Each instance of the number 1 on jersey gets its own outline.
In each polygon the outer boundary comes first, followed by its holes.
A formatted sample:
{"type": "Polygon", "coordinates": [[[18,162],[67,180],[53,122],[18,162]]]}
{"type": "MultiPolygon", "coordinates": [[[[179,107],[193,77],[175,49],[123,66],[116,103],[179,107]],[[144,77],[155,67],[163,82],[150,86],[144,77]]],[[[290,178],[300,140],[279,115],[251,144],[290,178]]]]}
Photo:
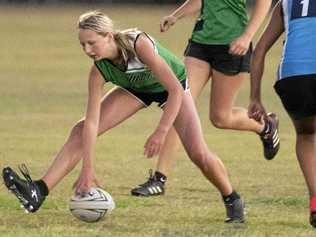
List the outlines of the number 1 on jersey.
{"type": "Polygon", "coordinates": [[[291,20],[307,17],[316,17],[316,0],[292,0],[291,16],[291,20]]]}
{"type": "Polygon", "coordinates": [[[301,0],[300,4],[302,4],[302,11],[301,15],[302,17],[306,17],[308,15],[309,1],[310,0],[301,0]]]}

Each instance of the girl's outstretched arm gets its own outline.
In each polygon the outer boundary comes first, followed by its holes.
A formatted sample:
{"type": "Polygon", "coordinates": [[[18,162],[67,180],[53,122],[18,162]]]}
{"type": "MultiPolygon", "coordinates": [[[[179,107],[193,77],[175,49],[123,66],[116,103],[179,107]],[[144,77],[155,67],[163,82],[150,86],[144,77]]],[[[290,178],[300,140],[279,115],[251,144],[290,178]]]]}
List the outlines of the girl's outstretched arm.
{"type": "Polygon", "coordinates": [[[92,161],[93,159],[94,148],[96,141],[99,124],[101,102],[103,87],[105,82],[102,78],[101,74],[95,66],[92,66],[89,77],[88,84],[88,99],[86,113],[82,135],[83,160],[82,165],[82,169],[78,180],[77,180],[75,189],[76,193],[83,193],[88,192],[92,184],[95,183],[99,186],[99,184],[94,174],[92,161]]]}
{"type": "Polygon", "coordinates": [[[183,89],[180,83],[175,75],[167,63],[155,52],[153,42],[143,33],[138,39],[136,43],[136,52],[139,58],[143,63],[147,65],[149,69],[153,72],[156,77],[168,92],[168,98],[164,107],[164,111],[159,123],[154,133],[150,136],[145,145],[145,149],[144,153],[147,157],[151,157],[155,155],[159,154],[161,148],[164,143],[165,136],[166,136],[170,128],[172,127],[181,105],[183,94],[183,89]]]}

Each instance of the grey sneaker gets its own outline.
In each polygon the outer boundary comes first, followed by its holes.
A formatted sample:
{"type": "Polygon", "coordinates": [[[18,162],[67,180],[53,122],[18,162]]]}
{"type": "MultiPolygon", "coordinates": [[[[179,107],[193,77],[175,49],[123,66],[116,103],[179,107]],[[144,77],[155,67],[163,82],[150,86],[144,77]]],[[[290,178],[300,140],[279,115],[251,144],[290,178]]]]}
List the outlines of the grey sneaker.
{"type": "Polygon", "coordinates": [[[245,214],[244,207],[245,209],[244,201],[243,203],[242,199],[237,199],[231,204],[225,204],[227,217],[225,221],[227,223],[244,223],[245,221],[245,214]]]}

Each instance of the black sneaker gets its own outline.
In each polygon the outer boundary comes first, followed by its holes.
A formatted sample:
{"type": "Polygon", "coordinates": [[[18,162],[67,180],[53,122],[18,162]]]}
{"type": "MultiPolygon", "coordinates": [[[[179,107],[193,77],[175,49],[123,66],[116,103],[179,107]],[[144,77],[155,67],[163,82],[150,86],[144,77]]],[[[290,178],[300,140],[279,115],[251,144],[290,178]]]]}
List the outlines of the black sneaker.
{"type": "Polygon", "coordinates": [[[142,196],[147,197],[152,196],[163,195],[164,193],[164,183],[158,180],[157,180],[156,176],[152,174],[152,170],[150,170],[150,176],[147,182],[146,182],[131,190],[131,195],[136,196],[142,196]]]}
{"type": "Polygon", "coordinates": [[[21,179],[13,170],[9,167],[4,168],[2,173],[5,185],[18,199],[22,205],[26,210],[26,212],[36,212],[40,207],[45,199],[45,196],[41,195],[40,191],[37,185],[33,182],[25,165],[21,165],[19,168],[20,172],[22,173],[26,180],[21,179]]]}
{"type": "Polygon", "coordinates": [[[274,158],[278,151],[280,147],[280,141],[278,131],[279,122],[278,121],[278,117],[273,113],[268,113],[266,122],[268,123],[269,128],[269,132],[265,134],[260,135],[261,140],[263,144],[264,150],[264,157],[268,160],[270,160],[274,158]]]}
{"type": "Polygon", "coordinates": [[[245,205],[241,198],[237,199],[231,204],[225,204],[227,217],[225,221],[227,223],[244,223],[245,221],[245,210],[244,212],[245,205]]]}
{"type": "Polygon", "coordinates": [[[310,215],[310,223],[315,229],[316,227],[316,212],[311,212],[310,215]]]}

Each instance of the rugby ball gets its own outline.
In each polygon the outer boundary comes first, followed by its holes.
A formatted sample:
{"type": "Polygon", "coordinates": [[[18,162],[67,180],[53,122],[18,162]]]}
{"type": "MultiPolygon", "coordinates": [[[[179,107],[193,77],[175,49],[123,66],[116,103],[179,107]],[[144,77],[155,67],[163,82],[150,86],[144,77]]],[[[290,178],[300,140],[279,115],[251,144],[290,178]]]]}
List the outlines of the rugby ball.
{"type": "Polygon", "coordinates": [[[69,207],[71,214],[80,220],[87,222],[95,222],[99,221],[111,213],[111,211],[115,208],[115,204],[110,194],[100,188],[91,188],[88,194],[83,195],[76,195],[72,196],[69,202],[69,207]]]}

